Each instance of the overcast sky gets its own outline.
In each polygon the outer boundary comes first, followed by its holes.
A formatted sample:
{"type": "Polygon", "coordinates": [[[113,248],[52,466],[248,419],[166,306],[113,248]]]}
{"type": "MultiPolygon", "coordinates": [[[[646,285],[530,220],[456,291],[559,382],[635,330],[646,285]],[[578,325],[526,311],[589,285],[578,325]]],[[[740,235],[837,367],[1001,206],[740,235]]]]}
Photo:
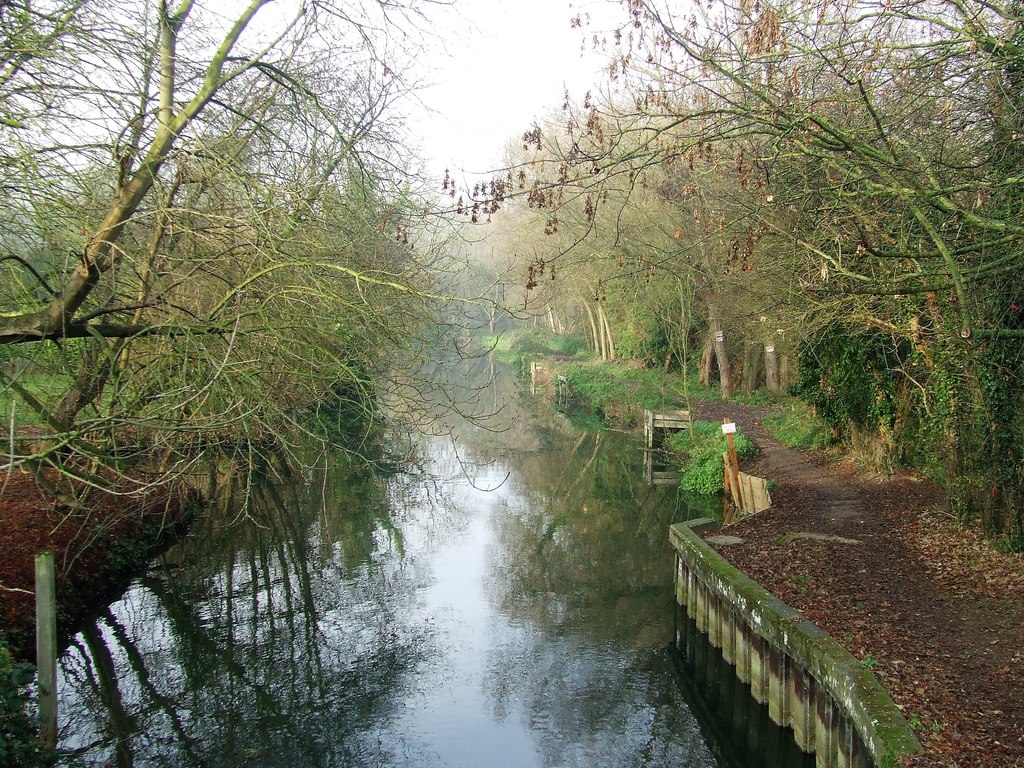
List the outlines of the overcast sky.
{"type": "Polygon", "coordinates": [[[454,176],[487,171],[500,166],[506,139],[521,135],[535,119],[561,107],[565,86],[580,101],[588,88],[600,80],[604,59],[590,52],[580,55],[584,30],[570,28],[570,20],[578,14],[590,13],[594,20],[619,18],[618,4],[612,0],[455,0],[454,12],[447,11],[443,17],[444,38],[434,56],[423,61],[423,78],[433,84],[419,95],[432,112],[411,128],[419,136],[425,153],[431,160],[428,170],[439,175],[448,167],[454,176]]]}

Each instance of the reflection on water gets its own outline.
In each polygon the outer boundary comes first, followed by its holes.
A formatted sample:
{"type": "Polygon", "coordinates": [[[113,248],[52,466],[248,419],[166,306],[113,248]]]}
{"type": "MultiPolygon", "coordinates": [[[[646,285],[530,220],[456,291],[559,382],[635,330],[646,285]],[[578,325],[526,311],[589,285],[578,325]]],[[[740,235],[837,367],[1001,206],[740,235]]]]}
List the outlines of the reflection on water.
{"type": "Polygon", "coordinates": [[[640,444],[613,434],[577,434],[544,404],[526,400],[505,406],[500,428],[462,424],[451,434],[420,438],[418,464],[399,474],[381,477],[337,457],[290,482],[264,482],[254,488],[243,513],[211,514],[75,639],[62,659],[62,746],[74,754],[67,762],[80,765],[269,766],[716,766],[673,667],[672,560],[666,537],[669,524],[690,515],[672,491],[643,483],[640,444]]]}

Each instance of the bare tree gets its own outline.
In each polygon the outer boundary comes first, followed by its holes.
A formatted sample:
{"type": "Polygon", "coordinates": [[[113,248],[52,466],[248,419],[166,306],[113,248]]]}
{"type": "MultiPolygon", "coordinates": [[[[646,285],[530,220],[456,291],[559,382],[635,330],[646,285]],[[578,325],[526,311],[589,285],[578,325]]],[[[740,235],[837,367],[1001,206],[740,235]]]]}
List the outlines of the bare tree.
{"type": "Polygon", "coordinates": [[[167,471],[181,471],[210,445],[251,445],[293,422],[298,409],[340,398],[365,408],[387,364],[415,345],[416,329],[429,317],[431,255],[418,248],[413,223],[423,207],[412,195],[399,141],[402,120],[392,107],[413,86],[398,75],[418,17],[400,4],[315,2],[285,6],[254,0],[230,20],[186,0],[171,8],[166,2],[76,3],[33,12],[21,33],[42,41],[34,57],[11,56],[0,94],[11,150],[0,168],[12,216],[24,229],[5,233],[0,343],[28,346],[49,387],[10,371],[4,387],[34,412],[43,432],[19,433],[10,463],[49,464],[96,484],[98,466],[112,468],[131,456],[167,471]]]}

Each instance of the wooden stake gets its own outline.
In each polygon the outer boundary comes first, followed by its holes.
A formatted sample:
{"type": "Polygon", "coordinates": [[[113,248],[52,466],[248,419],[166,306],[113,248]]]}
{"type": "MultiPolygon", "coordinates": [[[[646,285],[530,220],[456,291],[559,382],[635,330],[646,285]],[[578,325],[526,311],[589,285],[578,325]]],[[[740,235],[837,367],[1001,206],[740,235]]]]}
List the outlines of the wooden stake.
{"type": "MultiPolygon", "coordinates": [[[[742,509],[744,505],[743,503],[742,488],[739,478],[738,460],[735,448],[734,440],[732,432],[726,434],[733,475],[732,480],[737,493],[733,494],[739,499],[739,505],[742,509]]],[[[731,418],[723,418],[723,423],[727,424],[732,422],[731,418]]]]}
{"type": "Polygon", "coordinates": [[[36,588],[37,680],[38,685],[40,728],[40,742],[44,749],[55,749],[57,732],[57,707],[56,670],[57,650],[55,576],[54,556],[52,552],[44,551],[35,557],[36,588]]]}
{"type": "Polygon", "coordinates": [[[765,345],[764,351],[765,353],[765,364],[766,382],[767,386],[770,391],[777,392],[781,390],[781,384],[778,355],[777,356],[776,348],[773,344],[765,345]]]}

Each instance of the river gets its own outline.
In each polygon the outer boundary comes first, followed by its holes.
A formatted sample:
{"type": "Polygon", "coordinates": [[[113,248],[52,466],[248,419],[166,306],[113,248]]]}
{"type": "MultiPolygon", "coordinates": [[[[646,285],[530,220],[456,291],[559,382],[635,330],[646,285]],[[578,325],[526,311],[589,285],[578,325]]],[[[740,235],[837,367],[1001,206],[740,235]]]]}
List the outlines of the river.
{"type": "MultiPolygon", "coordinates": [[[[577,431],[543,399],[530,396],[507,375],[482,397],[500,413],[484,426],[448,418],[449,427],[408,438],[408,460],[388,471],[371,470],[341,454],[329,456],[295,478],[266,478],[249,487],[244,503],[211,510],[118,599],[79,631],[59,662],[61,741],[69,765],[176,766],[694,766],[732,765],[720,731],[697,716],[701,708],[672,643],[676,627],[667,526],[694,513],[676,491],[644,484],[639,436],[577,431]]],[[[763,765],[799,764],[800,757],[773,757],[763,765]]]]}

